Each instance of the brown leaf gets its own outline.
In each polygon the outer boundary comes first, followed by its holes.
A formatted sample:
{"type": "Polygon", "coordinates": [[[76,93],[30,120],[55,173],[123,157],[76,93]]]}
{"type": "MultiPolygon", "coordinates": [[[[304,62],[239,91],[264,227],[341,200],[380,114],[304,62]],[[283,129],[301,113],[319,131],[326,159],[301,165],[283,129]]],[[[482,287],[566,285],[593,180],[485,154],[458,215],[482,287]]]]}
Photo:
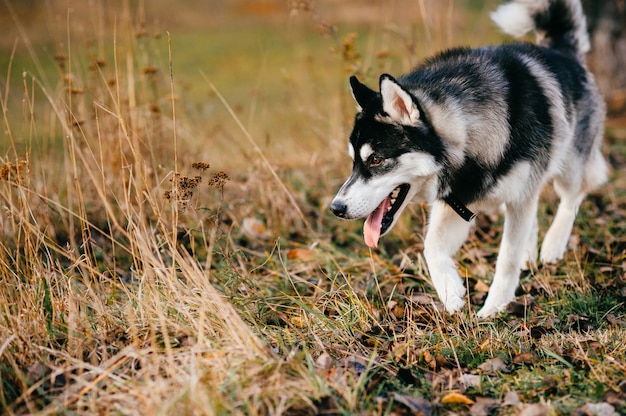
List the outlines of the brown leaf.
{"type": "Polygon", "coordinates": [[[607,321],[612,325],[617,326],[624,328],[626,328],[626,322],[623,320],[618,318],[613,314],[611,313],[606,316],[607,321]]]}
{"type": "Polygon", "coordinates": [[[419,305],[427,305],[429,306],[438,303],[434,297],[428,294],[422,293],[417,294],[411,295],[410,300],[412,302],[419,305]]]}
{"type": "Polygon", "coordinates": [[[582,332],[587,332],[594,329],[593,323],[590,317],[583,315],[573,314],[569,314],[567,317],[568,324],[563,329],[564,332],[571,330],[582,332]]]}
{"type": "Polygon", "coordinates": [[[507,313],[517,317],[522,317],[526,315],[527,313],[527,305],[524,304],[520,302],[515,301],[511,301],[507,306],[506,309],[507,313]]]}
{"type": "Polygon", "coordinates": [[[526,316],[535,303],[535,297],[529,294],[526,294],[520,297],[518,301],[511,302],[507,307],[507,311],[515,316],[520,317],[526,316]]]}
{"type": "Polygon", "coordinates": [[[495,414],[495,412],[499,407],[499,401],[495,399],[482,397],[476,397],[476,403],[471,406],[470,411],[470,416],[481,416],[486,415],[495,414]]]}
{"type": "Polygon", "coordinates": [[[536,403],[525,407],[519,414],[519,416],[548,416],[551,410],[549,406],[543,403],[536,403]]]}
{"type": "Polygon", "coordinates": [[[424,350],[423,355],[424,360],[427,365],[431,368],[434,369],[437,367],[437,363],[434,356],[427,350],[424,350]]]}
{"type": "Polygon", "coordinates": [[[433,408],[432,404],[427,400],[423,398],[416,396],[409,396],[403,395],[393,392],[392,395],[393,400],[400,403],[408,408],[417,415],[422,415],[427,416],[431,415],[433,408]]]}
{"type": "Polygon", "coordinates": [[[250,238],[257,240],[266,240],[270,237],[270,233],[263,222],[256,218],[250,217],[243,220],[241,228],[244,233],[250,238]]]}
{"type": "Polygon", "coordinates": [[[619,416],[614,407],[607,403],[589,403],[584,406],[575,410],[574,415],[579,416],[619,416]]]}
{"type": "Polygon", "coordinates": [[[404,318],[406,313],[405,308],[399,305],[396,305],[391,311],[393,315],[394,316],[399,319],[403,319],[404,318]]]}
{"type": "Polygon", "coordinates": [[[518,407],[521,403],[518,393],[514,391],[510,391],[505,394],[504,399],[502,405],[505,406],[511,406],[518,407]]]}
{"type": "Polygon", "coordinates": [[[618,408],[626,408],[626,380],[622,380],[618,385],[618,387],[615,391],[611,389],[606,392],[603,397],[603,401],[614,406],[618,408]]]}
{"type": "Polygon", "coordinates": [[[287,259],[292,260],[298,260],[306,262],[310,261],[314,259],[314,252],[311,250],[303,248],[294,248],[286,250],[286,255],[287,259]]]}
{"type": "Polygon", "coordinates": [[[563,357],[577,368],[580,369],[588,369],[589,367],[588,359],[582,351],[578,348],[567,348],[563,353],[563,357]]]}
{"type": "Polygon", "coordinates": [[[591,357],[598,357],[602,355],[603,351],[603,345],[599,342],[593,339],[589,339],[581,342],[581,346],[582,346],[586,348],[587,355],[591,357]]]}
{"type": "Polygon", "coordinates": [[[315,363],[316,367],[322,370],[326,370],[330,369],[333,363],[333,359],[332,358],[328,353],[324,352],[317,358],[315,363]]]}
{"type": "Polygon", "coordinates": [[[518,365],[523,364],[533,364],[538,362],[539,360],[537,356],[534,353],[528,352],[524,353],[522,353],[518,355],[513,358],[513,363],[518,365]]]}
{"type": "Polygon", "coordinates": [[[459,386],[465,389],[472,387],[480,387],[481,379],[479,375],[463,373],[459,378],[458,381],[459,386]]]}
{"type": "Polygon", "coordinates": [[[441,399],[441,403],[446,404],[459,404],[470,405],[474,404],[474,401],[462,394],[457,392],[451,392],[447,394],[441,399]]]}
{"type": "Polygon", "coordinates": [[[436,354],[435,356],[435,360],[438,366],[441,367],[448,367],[450,363],[449,362],[447,358],[444,355],[440,354],[436,354]]]}
{"type": "Polygon", "coordinates": [[[536,340],[541,339],[542,336],[548,334],[555,331],[553,330],[555,329],[551,329],[544,326],[538,325],[536,326],[531,327],[530,332],[531,337],[536,340]]]}
{"type": "Polygon", "coordinates": [[[477,367],[481,371],[488,374],[492,374],[500,371],[506,373],[511,371],[502,358],[498,357],[494,358],[486,361],[482,364],[477,367]]]}

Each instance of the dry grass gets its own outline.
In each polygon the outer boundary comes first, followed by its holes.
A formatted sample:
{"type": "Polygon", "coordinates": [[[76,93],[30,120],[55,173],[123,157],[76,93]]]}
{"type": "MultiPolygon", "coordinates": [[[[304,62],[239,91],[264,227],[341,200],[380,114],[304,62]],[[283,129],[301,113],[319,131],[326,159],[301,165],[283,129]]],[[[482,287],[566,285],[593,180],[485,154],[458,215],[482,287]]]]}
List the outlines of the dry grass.
{"type": "MultiPolygon", "coordinates": [[[[560,266],[537,269],[523,277],[519,302],[491,322],[474,321],[475,308],[484,298],[484,281],[490,278],[501,226],[496,218],[483,217],[458,258],[468,277],[473,308],[455,317],[444,315],[431,290],[421,252],[425,209],[416,205],[375,253],[364,249],[358,224],[339,222],[328,214],[326,206],[346,172],[343,145],[352,105],[344,87],[345,67],[372,77],[381,69],[402,69],[408,62],[394,57],[428,54],[415,46],[413,34],[377,23],[366,41],[329,29],[328,16],[302,1],[303,20],[323,28],[325,45],[336,48],[333,67],[285,73],[287,97],[271,103],[287,108],[300,133],[312,139],[301,147],[317,149],[298,164],[274,157],[253,119],[268,112],[262,94],[249,104],[247,116],[201,73],[194,88],[203,90],[222,110],[220,128],[196,114],[191,96],[176,80],[176,50],[164,32],[166,58],[126,2],[116,19],[98,24],[98,48],[79,43],[66,20],[64,50],[57,51],[54,72],[41,62],[16,85],[9,74],[0,94],[6,150],[0,165],[0,407],[4,414],[368,414],[520,413],[530,408],[564,415],[598,401],[622,410],[626,399],[625,235],[626,193],[624,130],[617,125],[609,130],[607,152],[614,168],[611,183],[584,203],[570,255],[560,266]],[[239,145],[242,155],[232,166],[248,165],[245,170],[229,170],[217,139],[204,145],[193,140],[194,132],[239,145]],[[208,134],[198,127],[205,123],[213,126],[208,134]]],[[[444,44],[453,36],[435,23],[460,14],[458,9],[443,8],[420,33],[444,44]]],[[[547,194],[541,221],[552,216],[553,197],[547,194]]],[[[303,68],[312,58],[306,57],[293,65],[303,68]]],[[[29,46],[32,59],[39,57],[35,46],[29,46]]],[[[22,29],[23,43],[29,44],[28,31],[22,29]]]]}

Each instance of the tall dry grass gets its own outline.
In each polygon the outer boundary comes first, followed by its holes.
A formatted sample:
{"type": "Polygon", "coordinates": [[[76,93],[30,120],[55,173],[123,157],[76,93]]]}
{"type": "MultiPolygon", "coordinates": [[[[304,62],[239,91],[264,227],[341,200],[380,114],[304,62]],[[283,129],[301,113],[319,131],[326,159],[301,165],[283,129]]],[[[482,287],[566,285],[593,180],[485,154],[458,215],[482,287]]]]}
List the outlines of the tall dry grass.
{"type": "MultiPolygon", "coordinates": [[[[23,91],[15,91],[8,79],[2,92],[3,130],[12,150],[5,155],[0,171],[1,230],[0,279],[0,372],[0,406],[6,414],[38,413],[42,414],[77,413],[167,414],[181,411],[192,414],[219,414],[235,412],[280,414],[289,408],[306,406],[321,393],[313,371],[301,362],[276,355],[215,286],[213,254],[235,251],[220,209],[228,173],[210,170],[208,161],[194,160],[190,149],[178,137],[178,131],[185,128],[184,116],[177,115],[179,97],[173,80],[171,48],[169,69],[157,66],[150,57],[150,36],[135,23],[127,1],[113,29],[113,44],[103,46],[102,55],[90,55],[71,34],[69,16],[65,49],[56,54],[58,81],[45,81],[45,72],[24,73],[23,91]],[[17,122],[9,116],[20,109],[11,108],[15,94],[23,98],[22,118],[17,122]]],[[[220,260],[223,273],[237,274],[236,266],[220,260]]],[[[292,208],[298,210],[287,188],[281,189],[292,208]]],[[[281,179],[267,166],[275,184],[282,185],[281,179]]]]}

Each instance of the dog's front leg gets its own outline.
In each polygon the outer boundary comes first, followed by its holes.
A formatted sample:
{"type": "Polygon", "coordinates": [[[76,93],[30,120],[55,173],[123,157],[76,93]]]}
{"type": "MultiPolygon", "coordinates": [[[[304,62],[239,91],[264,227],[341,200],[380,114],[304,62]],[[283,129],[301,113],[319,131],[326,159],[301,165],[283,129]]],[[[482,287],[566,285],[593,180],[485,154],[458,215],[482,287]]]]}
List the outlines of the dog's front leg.
{"type": "Polygon", "coordinates": [[[478,312],[477,317],[482,318],[488,317],[502,310],[514,299],[516,290],[518,286],[520,272],[528,255],[528,243],[534,230],[534,222],[536,218],[538,200],[538,196],[522,203],[510,203],[506,205],[504,228],[502,239],[496,265],[495,275],[483,308],[478,312]]]}
{"type": "Polygon", "coordinates": [[[466,239],[472,224],[464,220],[443,202],[437,201],[431,207],[429,226],[425,239],[424,254],[433,284],[440,299],[443,303],[447,312],[453,313],[461,309],[465,303],[465,289],[463,280],[459,277],[454,258],[455,254],[466,239]]]}

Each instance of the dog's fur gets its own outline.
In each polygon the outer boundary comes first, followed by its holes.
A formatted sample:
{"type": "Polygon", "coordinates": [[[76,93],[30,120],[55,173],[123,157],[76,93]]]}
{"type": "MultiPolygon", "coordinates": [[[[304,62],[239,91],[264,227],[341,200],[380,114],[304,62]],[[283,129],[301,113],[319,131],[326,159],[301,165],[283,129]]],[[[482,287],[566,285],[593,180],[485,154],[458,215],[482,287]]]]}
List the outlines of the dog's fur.
{"type": "Polygon", "coordinates": [[[458,311],[465,304],[465,289],[454,262],[454,255],[466,239],[473,221],[470,210],[483,211],[501,207],[505,215],[504,230],[492,286],[478,317],[487,317],[503,309],[514,297],[521,269],[527,264],[534,264],[537,256],[537,204],[542,187],[552,180],[560,202],[555,218],[543,241],[539,260],[552,264],[564,256],[578,207],[586,194],[607,180],[607,166],[601,153],[605,107],[593,77],[585,66],[584,57],[589,48],[586,24],[579,0],[514,0],[499,7],[491,17],[505,32],[519,37],[532,29],[538,34],[538,44],[514,43],[476,49],[460,48],[444,52],[428,60],[413,71],[397,78],[384,74],[380,78],[380,93],[370,89],[353,77],[349,82],[359,109],[349,141],[349,152],[353,160],[353,171],[329,207],[338,216],[345,219],[367,218],[364,229],[366,243],[375,248],[379,237],[391,229],[410,200],[426,201],[431,207],[424,253],[435,288],[448,313],[458,311]]]}

